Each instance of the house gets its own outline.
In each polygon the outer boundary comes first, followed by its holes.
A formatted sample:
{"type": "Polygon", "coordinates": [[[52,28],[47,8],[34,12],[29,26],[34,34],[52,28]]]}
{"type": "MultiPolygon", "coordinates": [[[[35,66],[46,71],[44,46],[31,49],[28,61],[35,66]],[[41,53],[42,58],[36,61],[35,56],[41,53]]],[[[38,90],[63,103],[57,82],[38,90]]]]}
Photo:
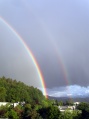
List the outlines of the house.
{"type": "Polygon", "coordinates": [[[76,106],[80,104],[80,102],[74,102],[74,106],[75,104],[76,106]]]}
{"type": "Polygon", "coordinates": [[[4,106],[9,103],[7,102],[0,102],[0,106],[4,106]]]}
{"type": "Polygon", "coordinates": [[[18,103],[14,103],[4,102],[0,102],[0,106],[6,106],[8,104],[9,105],[13,105],[15,107],[20,104],[19,103],[18,101],[18,103]]]}
{"type": "Polygon", "coordinates": [[[76,108],[75,104],[74,106],[68,106],[68,109],[73,110],[77,109],[76,108]]]}
{"type": "Polygon", "coordinates": [[[66,110],[72,111],[76,109],[76,106],[58,106],[59,110],[62,112],[64,112],[66,110]]]}
{"type": "Polygon", "coordinates": [[[68,109],[68,106],[58,106],[59,110],[62,112],[63,112],[68,109]]]}

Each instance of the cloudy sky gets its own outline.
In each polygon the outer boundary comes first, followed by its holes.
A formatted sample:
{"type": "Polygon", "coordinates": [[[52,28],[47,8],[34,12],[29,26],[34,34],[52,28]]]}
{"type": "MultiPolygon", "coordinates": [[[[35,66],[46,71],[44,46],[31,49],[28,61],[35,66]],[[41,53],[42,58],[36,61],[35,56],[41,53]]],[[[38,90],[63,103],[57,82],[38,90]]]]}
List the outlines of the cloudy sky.
{"type": "MultiPolygon", "coordinates": [[[[9,1],[4,0],[0,0],[0,19],[4,19],[23,39],[24,41],[31,50],[39,65],[41,71],[43,75],[47,89],[48,94],[54,96],[79,95],[83,94],[85,96],[89,94],[89,38],[89,0],[66,0],[68,1],[62,0],[7,0],[9,1]]],[[[32,85],[39,88],[41,84],[35,67],[31,59],[28,55],[24,47],[14,33],[10,30],[8,28],[3,22],[3,20],[0,20],[0,77],[4,76],[19,80],[29,85],[32,85]]]]}

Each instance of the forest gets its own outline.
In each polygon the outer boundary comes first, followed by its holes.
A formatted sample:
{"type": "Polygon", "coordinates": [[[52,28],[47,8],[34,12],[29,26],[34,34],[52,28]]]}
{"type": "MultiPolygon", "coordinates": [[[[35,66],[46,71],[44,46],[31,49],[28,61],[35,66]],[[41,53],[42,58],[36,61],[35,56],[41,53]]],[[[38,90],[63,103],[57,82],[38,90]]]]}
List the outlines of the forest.
{"type": "MultiPolygon", "coordinates": [[[[68,110],[66,110],[63,112],[62,113],[58,107],[58,106],[63,105],[62,101],[60,102],[59,102],[56,100],[52,100],[45,98],[45,97],[39,89],[32,87],[34,86],[29,86],[25,84],[22,82],[10,79],[11,78],[5,78],[4,76],[0,78],[0,102],[8,102],[8,104],[4,106],[0,106],[0,118],[18,119],[89,119],[89,103],[83,102],[79,104],[76,108],[76,110],[74,110],[71,112],[68,110]],[[10,105],[10,103],[14,104],[14,103],[18,102],[20,103],[16,106],[10,105]],[[24,102],[23,106],[22,103],[22,102],[24,102]]],[[[66,103],[69,105],[70,105],[70,103],[66,103]]]]}

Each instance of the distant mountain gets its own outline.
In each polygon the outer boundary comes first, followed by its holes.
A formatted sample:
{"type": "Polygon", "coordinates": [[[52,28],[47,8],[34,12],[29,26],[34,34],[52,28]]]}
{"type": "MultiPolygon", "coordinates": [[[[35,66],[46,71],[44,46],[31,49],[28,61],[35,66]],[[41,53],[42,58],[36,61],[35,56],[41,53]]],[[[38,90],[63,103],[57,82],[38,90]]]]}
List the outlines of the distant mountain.
{"type": "Polygon", "coordinates": [[[71,97],[73,98],[69,97],[54,97],[48,96],[48,99],[52,99],[65,102],[71,100],[74,102],[89,102],[89,97],[71,97]]]}

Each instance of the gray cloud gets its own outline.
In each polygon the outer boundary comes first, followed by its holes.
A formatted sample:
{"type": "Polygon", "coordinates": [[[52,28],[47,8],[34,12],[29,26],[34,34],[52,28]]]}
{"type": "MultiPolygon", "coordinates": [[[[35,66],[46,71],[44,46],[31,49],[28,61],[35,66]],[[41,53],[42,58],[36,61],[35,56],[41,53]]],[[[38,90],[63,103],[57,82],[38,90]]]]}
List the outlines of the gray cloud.
{"type": "Polygon", "coordinates": [[[89,86],[87,87],[85,87],[77,85],[69,85],[71,86],[62,87],[58,87],[50,89],[47,89],[47,92],[49,96],[58,97],[72,97],[70,98],[75,97],[89,97],[89,86]]]}

